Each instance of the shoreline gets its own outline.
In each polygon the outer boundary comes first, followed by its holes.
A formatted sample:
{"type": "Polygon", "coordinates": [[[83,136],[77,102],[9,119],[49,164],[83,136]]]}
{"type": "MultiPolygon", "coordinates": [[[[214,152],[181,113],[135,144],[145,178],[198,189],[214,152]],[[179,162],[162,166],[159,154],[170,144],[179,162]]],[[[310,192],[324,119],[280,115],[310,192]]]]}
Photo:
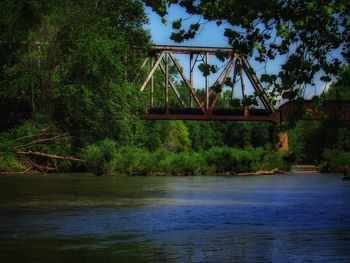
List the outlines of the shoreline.
{"type": "Polygon", "coordinates": [[[148,174],[116,174],[96,175],[90,172],[73,172],[69,171],[61,172],[49,172],[45,173],[38,171],[34,171],[32,170],[28,172],[18,171],[11,171],[7,172],[3,171],[0,172],[0,176],[3,175],[44,175],[67,174],[90,174],[97,177],[116,177],[120,176],[121,177],[125,176],[132,177],[160,177],[167,176],[171,177],[182,176],[236,176],[248,176],[271,175],[290,175],[302,173],[310,174],[317,173],[321,173],[318,171],[304,171],[294,172],[290,170],[281,170],[276,168],[272,170],[259,170],[255,172],[245,172],[241,173],[227,172],[219,172],[211,174],[186,174],[182,173],[176,174],[170,173],[156,172],[148,174]]]}

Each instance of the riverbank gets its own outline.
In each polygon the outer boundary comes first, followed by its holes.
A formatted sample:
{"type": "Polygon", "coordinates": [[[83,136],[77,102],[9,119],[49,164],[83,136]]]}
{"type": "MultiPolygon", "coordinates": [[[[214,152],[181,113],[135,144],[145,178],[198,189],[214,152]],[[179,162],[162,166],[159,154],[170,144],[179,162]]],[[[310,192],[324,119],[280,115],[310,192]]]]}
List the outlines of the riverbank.
{"type": "MultiPolygon", "coordinates": [[[[1,143],[0,168],[0,173],[26,173],[90,172],[96,175],[167,176],[190,175],[251,175],[283,173],[287,171],[292,160],[293,154],[277,152],[269,147],[254,147],[234,148],[226,146],[211,147],[206,150],[196,150],[175,149],[171,150],[163,146],[152,151],[144,147],[131,146],[121,146],[112,140],[107,139],[80,148],[76,147],[70,147],[68,143],[59,143],[52,139],[52,131],[48,136],[45,130],[45,136],[37,132],[33,135],[14,136],[4,137],[1,143]],[[53,144],[46,144],[48,140],[53,144]]],[[[327,172],[341,172],[349,170],[347,164],[350,159],[350,155],[346,152],[327,151],[324,162],[319,167],[313,166],[292,166],[291,170],[300,173],[311,173],[320,171],[327,172]]]]}
{"type": "Polygon", "coordinates": [[[56,154],[40,153],[33,151],[16,151],[8,155],[7,162],[2,162],[1,172],[17,172],[28,173],[37,171],[42,173],[57,172],[89,172],[99,175],[129,175],[133,176],[142,175],[234,175],[241,173],[254,173],[260,170],[268,171],[274,169],[282,170],[286,167],[282,154],[275,151],[261,147],[254,148],[250,147],[242,149],[225,147],[213,147],[205,151],[187,151],[173,152],[162,148],[152,151],[139,147],[118,147],[113,141],[105,140],[95,145],[90,145],[80,150],[77,157],[64,157],[56,154]]]}

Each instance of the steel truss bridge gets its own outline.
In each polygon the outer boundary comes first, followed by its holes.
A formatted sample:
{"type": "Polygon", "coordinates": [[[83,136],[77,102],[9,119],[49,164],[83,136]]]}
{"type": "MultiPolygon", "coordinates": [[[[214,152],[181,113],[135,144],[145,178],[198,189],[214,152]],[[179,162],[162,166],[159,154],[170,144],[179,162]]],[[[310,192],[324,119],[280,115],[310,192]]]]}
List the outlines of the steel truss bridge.
{"type": "Polygon", "coordinates": [[[271,104],[269,98],[245,56],[229,48],[198,47],[176,46],[163,46],[155,45],[150,48],[149,54],[142,64],[141,68],[143,68],[150,62],[148,75],[140,87],[140,91],[144,93],[149,89],[149,107],[147,112],[140,115],[140,119],[151,120],[197,120],[230,121],[266,121],[278,124],[287,119],[319,120],[325,116],[331,115],[340,120],[350,120],[350,102],[346,101],[328,101],[320,105],[316,105],[312,100],[291,101],[284,104],[277,109],[271,104]],[[235,84],[240,82],[240,93],[242,98],[246,98],[246,81],[250,81],[250,85],[254,90],[254,96],[260,100],[261,108],[255,108],[243,105],[239,107],[231,108],[223,108],[219,106],[218,102],[223,96],[223,90],[229,78],[232,80],[230,95],[231,99],[235,99],[235,84]],[[195,66],[200,63],[210,69],[209,56],[223,57],[228,61],[221,69],[216,72],[217,77],[213,84],[209,86],[209,75],[205,73],[204,80],[204,86],[201,90],[202,94],[200,96],[194,86],[194,76],[195,66]],[[155,107],[156,101],[155,90],[158,85],[155,85],[155,74],[157,70],[161,72],[164,78],[160,87],[162,90],[162,107],[155,107]],[[186,103],[177,86],[177,82],[173,81],[169,71],[170,67],[176,70],[182,82],[186,87],[189,96],[186,103]],[[188,73],[181,66],[177,57],[178,55],[189,57],[188,73]],[[169,104],[169,95],[171,91],[174,94],[178,102],[176,107],[169,104]]]}

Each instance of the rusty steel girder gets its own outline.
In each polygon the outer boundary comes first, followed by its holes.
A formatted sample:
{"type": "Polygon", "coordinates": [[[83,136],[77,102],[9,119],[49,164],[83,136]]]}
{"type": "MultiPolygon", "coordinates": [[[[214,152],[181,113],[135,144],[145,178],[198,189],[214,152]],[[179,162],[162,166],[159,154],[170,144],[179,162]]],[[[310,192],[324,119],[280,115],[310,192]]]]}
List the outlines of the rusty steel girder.
{"type": "Polygon", "coordinates": [[[281,121],[285,121],[290,119],[301,120],[319,120],[327,118],[331,118],[336,119],[342,121],[350,121],[350,101],[337,101],[333,100],[325,101],[321,103],[317,103],[311,100],[299,100],[297,101],[291,101],[284,104],[279,107],[280,113],[280,117],[281,121]]]}
{"type": "MultiPolygon", "coordinates": [[[[145,66],[147,61],[151,61],[150,70],[146,78],[139,89],[142,93],[148,85],[150,89],[150,94],[149,105],[150,109],[154,107],[154,74],[158,68],[164,75],[164,106],[162,111],[145,113],[140,116],[143,119],[182,119],[205,120],[256,120],[277,122],[279,114],[270,103],[267,95],[246,58],[241,54],[229,48],[205,47],[173,46],[156,45],[149,48],[149,56],[144,62],[141,67],[145,66]],[[264,114],[255,116],[255,111],[243,105],[241,109],[242,114],[226,111],[223,115],[222,109],[217,109],[217,103],[222,95],[222,90],[231,72],[233,73],[233,83],[235,83],[236,77],[240,76],[242,95],[245,98],[245,85],[243,75],[245,74],[252,85],[256,94],[260,99],[264,107],[264,114]],[[209,76],[205,75],[204,99],[199,97],[193,83],[194,68],[199,59],[206,65],[209,65],[208,59],[210,55],[220,55],[225,57],[228,61],[217,78],[214,83],[220,89],[214,93],[213,88],[209,86],[209,76]],[[177,71],[188,91],[189,95],[189,105],[186,105],[175,84],[171,79],[169,75],[169,68],[170,62],[177,71]],[[178,109],[191,109],[190,111],[173,111],[169,110],[169,89],[172,89],[180,104],[178,109]],[[189,72],[186,73],[176,58],[177,54],[189,56],[189,72]],[[201,114],[192,114],[191,110],[197,110],[201,114]]],[[[232,98],[233,100],[234,84],[232,90],[232,98]]]]}

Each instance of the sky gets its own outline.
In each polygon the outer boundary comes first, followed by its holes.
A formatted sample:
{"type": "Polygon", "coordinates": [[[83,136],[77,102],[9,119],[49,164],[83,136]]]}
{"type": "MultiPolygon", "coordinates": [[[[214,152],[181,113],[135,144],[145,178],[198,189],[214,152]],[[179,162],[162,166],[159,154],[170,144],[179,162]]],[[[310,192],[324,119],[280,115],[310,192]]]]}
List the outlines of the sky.
{"type": "MultiPolygon", "coordinates": [[[[149,24],[144,27],[150,31],[153,44],[162,45],[205,46],[208,47],[229,47],[226,37],[224,35],[225,23],[219,27],[213,22],[207,22],[202,19],[199,21],[199,16],[191,16],[182,8],[178,6],[171,6],[166,17],[167,21],[166,25],[162,23],[160,16],[154,12],[149,7],[145,7],[145,11],[149,18],[149,24]],[[187,40],[181,43],[177,43],[171,40],[170,38],[172,31],[172,21],[179,19],[187,20],[183,22],[184,27],[196,22],[205,23],[204,27],[200,29],[194,39],[187,40]]],[[[253,59],[248,60],[255,70],[258,76],[264,73],[275,74],[280,71],[280,66],[283,62],[285,58],[278,58],[267,63],[266,73],[265,70],[264,65],[259,63],[253,59]]],[[[325,84],[316,79],[316,88],[308,88],[304,98],[310,98],[324,90],[325,84]]],[[[198,70],[195,73],[195,86],[202,87],[204,86],[204,80],[201,76],[201,74],[198,70]]],[[[185,57],[178,56],[179,61],[185,71],[188,70],[188,62],[185,57]]],[[[214,58],[210,58],[209,63],[218,63],[218,61],[214,58]]],[[[217,76],[213,74],[210,78],[210,83],[212,83],[217,76]]]]}

